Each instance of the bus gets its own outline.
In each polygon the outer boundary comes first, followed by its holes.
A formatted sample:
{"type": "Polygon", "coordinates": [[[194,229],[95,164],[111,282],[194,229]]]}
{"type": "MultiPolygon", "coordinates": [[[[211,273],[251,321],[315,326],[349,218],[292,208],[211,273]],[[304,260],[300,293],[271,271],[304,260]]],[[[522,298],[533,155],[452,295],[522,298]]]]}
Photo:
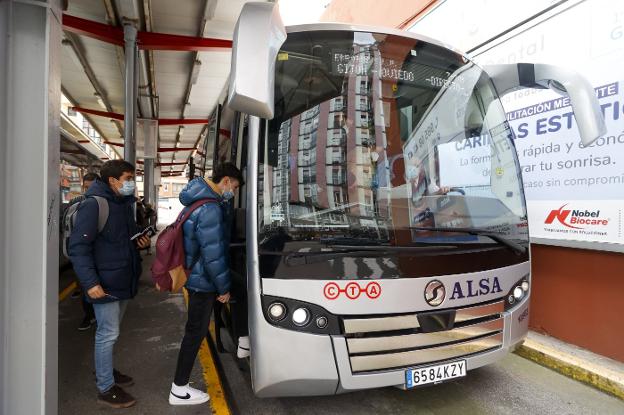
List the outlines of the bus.
{"type": "Polygon", "coordinates": [[[467,376],[468,371],[498,361],[521,344],[528,331],[531,272],[527,214],[519,162],[514,147],[514,132],[510,129],[499,97],[517,88],[550,88],[569,97],[583,144],[587,144],[604,132],[604,124],[592,86],[573,72],[548,65],[512,64],[480,68],[467,55],[432,39],[409,32],[344,24],[319,24],[284,27],[275,4],[246,3],[235,29],[228,94],[212,119],[216,123],[199,147],[201,163],[194,173],[208,177],[214,164],[232,160],[247,177],[232,205],[232,242],[230,257],[235,302],[230,306],[239,316],[234,338],[248,328],[251,347],[250,367],[253,390],[259,397],[329,395],[364,389],[392,386],[409,389],[467,376]]]}

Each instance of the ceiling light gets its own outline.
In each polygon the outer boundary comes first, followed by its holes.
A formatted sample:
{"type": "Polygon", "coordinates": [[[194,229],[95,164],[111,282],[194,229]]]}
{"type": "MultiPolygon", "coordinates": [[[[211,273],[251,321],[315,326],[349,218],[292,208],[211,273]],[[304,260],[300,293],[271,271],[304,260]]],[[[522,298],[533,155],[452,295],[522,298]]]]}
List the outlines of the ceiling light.
{"type": "Polygon", "coordinates": [[[195,60],[191,74],[191,84],[194,85],[197,83],[198,78],[200,69],[201,69],[201,61],[199,60],[195,60]]]}
{"type": "Polygon", "coordinates": [[[95,92],[94,95],[96,98],[96,100],[100,106],[101,107],[105,110],[107,110],[107,108],[101,96],[98,92],[95,92]]]}

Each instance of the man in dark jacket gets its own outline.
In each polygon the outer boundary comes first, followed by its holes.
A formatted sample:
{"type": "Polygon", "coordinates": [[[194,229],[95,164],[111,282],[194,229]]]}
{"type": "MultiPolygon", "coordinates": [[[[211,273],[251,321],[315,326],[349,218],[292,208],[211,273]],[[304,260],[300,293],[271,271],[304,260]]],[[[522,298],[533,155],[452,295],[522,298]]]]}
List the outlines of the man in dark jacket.
{"type": "Polygon", "coordinates": [[[92,184],[86,193],[86,199],[81,204],[77,212],[74,228],[69,240],[69,256],[82,287],[93,305],[97,322],[97,328],[95,336],[95,352],[96,384],[99,391],[98,401],[116,408],[130,407],[137,401],[120,387],[133,384],[132,378],[113,369],[113,348],[119,334],[119,328],[128,300],[136,296],[138,280],[141,274],[141,260],[138,250],[150,244],[149,237],[144,237],[136,243],[130,239],[138,230],[134,217],[133,207],[135,200],[134,166],[122,160],[113,160],[105,163],[100,170],[101,178],[92,184]],[[98,233],[98,201],[89,196],[100,196],[107,200],[109,212],[107,221],[102,231],[98,233]]]}
{"type": "Polygon", "coordinates": [[[202,341],[208,332],[210,316],[215,300],[225,303],[229,301],[231,284],[228,260],[229,230],[226,230],[226,222],[225,218],[227,201],[233,197],[234,193],[243,182],[243,178],[239,169],[233,163],[226,163],[216,168],[212,180],[205,181],[202,177],[191,180],[180,194],[179,199],[183,205],[188,206],[199,200],[208,198],[216,200],[204,204],[193,212],[183,226],[186,267],[191,270],[186,286],[189,299],[187,320],[184,337],[180,348],[174,380],[169,397],[170,405],[189,405],[205,403],[209,400],[209,394],[189,386],[189,381],[192,368],[202,341]]]}

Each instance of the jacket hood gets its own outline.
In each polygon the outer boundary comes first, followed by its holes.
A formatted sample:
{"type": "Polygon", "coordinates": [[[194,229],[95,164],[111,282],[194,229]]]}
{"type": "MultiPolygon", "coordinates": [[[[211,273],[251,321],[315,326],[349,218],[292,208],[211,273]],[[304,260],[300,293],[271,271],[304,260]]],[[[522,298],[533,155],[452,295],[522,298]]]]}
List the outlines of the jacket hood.
{"type": "Polygon", "coordinates": [[[100,180],[96,180],[89,188],[85,193],[85,196],[99,196],[105,198],[110,201],[120,202],[131,203],[135,201],[135,196],[120,196],[116,194],[112,190],[109,185],[100,180]]]}
{"type": "Polygon", "coordinates": [[[181,192],[179,196],[180,202],[185,206],[189,206],[195,202],[199,200],[209,198],[213,198],[218,200],[222,200],[222,196],[215,192],[206,181],[202,178],[198,177],[190,181],[186,186],[181,192]]]}

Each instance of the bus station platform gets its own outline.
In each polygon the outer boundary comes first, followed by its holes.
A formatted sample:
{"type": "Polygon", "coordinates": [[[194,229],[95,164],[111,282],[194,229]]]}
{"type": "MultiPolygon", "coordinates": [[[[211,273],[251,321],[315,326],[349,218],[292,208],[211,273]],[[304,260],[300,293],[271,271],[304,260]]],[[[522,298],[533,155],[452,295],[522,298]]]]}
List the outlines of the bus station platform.
{"type": "MultiPolygon", "coordinates": [[[[148,273],[154,256],[143,254],[143,269],[138,296],[129,302],[121,327],[120,335],[115,347],[115,368],[134,379],[134,385],[124,389],[136,398],[138,404],[122,411],[128,414],[209,414],[213,407],[217,413],[228,414],[227,406],[211,353],[206,342],[202,346],[191,377],[191,385],[199,389],[208,390],[211,396],[211,404],[185,407],[168,405],[168,397],[175,369],[178,351],[183,336],[186,319],[186,307],[183,294],[160,293],[154,288],[148,273]]],[[[80,298],[75,299],[69,298],[74,286],[73,271],[69,269],[61,273],[61,297],[59,307],[59,414],[96,414],[115,413],[121,410],[110,408],[97,402],[93,356],[95,325],[85,331],[77,331],[83,316],[80,298]]]]}
{"type": "MultiPolygon", "coordinates": [[[[616,398],[513,353],[495,364],[469,372],[466,378],[430,387],[408,391],[392,388],[377,389],[334,396],[287,398],[256,398],[252,391],[248,366],[230,353],[216,353],[211,341],[202,346],[191,377],[194,387],[206,390],[211,394],[210,404],[185,407],[168,405],[168,395],[186,319],[185,301],[182,294],[159,293],[154,289],[148,273],[153,257],[144,255],[143,273],[138,296],[129,303],[115,350],[115,365],[118,370],[133,377],[136,384],[126,389],[138,400],[136,406],[123,410],[113,409],[98,403],[93,364],[93,341],[95,327],[83,332],[76,330],[83,317],[80,300],[70,298],[74,282],[71,269],[61,273],[61,299],[59,307],[59,415],[123,413],[130,414],[258,414],[284,415],[349,414],[506,414],[511,406],[522,413],[557,414],[578,414],[583,413],[624,414],[624,401],[616,398]]],[[[231,348],[231,342],[224,341],[225,348],[231,348]]]]}

